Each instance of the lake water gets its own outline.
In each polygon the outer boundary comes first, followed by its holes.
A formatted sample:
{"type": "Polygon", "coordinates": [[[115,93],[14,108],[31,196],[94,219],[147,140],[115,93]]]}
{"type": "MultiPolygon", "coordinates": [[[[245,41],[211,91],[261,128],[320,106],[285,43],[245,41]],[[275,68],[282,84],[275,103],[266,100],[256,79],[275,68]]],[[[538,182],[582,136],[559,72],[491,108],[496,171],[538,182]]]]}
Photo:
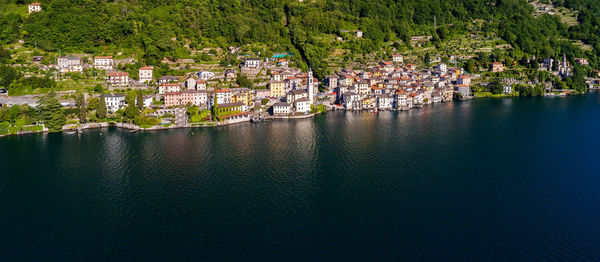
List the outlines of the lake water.
{"type": "Polygon", "coordinates": [[[241,261],[386,260],[501,261],[540,260],[599,261],[600,255],[600,95],[592,93],[584,96],[561,98],[529,98],[474,101],[438,104],[405,112],[360,113],[334,112],[311,119],[242,124],[219,128],[130,133],[119,129],[88,130],[82,135],[55,134],[0,138],[0,261],[211,261],[234,260],[241,261]]]}

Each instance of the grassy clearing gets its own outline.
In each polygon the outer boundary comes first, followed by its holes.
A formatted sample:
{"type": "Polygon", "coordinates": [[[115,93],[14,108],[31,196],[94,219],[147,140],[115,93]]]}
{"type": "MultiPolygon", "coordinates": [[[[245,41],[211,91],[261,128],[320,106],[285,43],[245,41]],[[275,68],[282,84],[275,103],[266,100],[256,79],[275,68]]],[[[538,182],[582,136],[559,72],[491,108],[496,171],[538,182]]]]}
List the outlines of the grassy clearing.
{"type": "Polygon", "coordinates": [[[593,50],[593,46],[584,43],[580,40],[573,40],[572,43],[576,46],[580,48],[580,49],[585,51],[589,51],[593,50]]]}

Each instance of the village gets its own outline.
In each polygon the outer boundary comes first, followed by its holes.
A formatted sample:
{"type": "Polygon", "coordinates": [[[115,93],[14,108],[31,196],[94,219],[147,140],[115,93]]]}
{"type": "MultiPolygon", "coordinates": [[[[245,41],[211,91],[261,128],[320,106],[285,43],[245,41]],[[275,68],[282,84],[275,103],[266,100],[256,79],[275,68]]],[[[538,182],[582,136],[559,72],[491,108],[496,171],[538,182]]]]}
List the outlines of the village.
{"type": "MultiPolygon", "coordinates": [[[[41,72],[49,73],[58,81],[92,72],[96,79],[102,78],[101,92],[84,92],[85,100],[103,99],[109,118],[120,126],[135,129],[155,129],[174,127],[218,126],[243,122],[282,119],[305,118],[332,110],[365,111],[376,113],[382,111],[404,111],[436,103],[473,99],[480,96],[480,92],[473,92],[473,82],[477,86],[490,84],[489,77],[466,71],[457,64],[459,57],[451,56],[443,60],[438,56],[424,63],[408,53],[388,53],[386,58],[340,68],[319,80],[310,69],[302,71],[292,59],[293,55],[284,52],[265,57],[259,53],[241,53],[240,47],[230,47],[229,50],[204,50],[205,57],[219,52],[235,57],[239,64],[214,66],[200,63],[200,69],[194,70],[198,64],[192,59],[179,59],[176,63],[165,59],[161,62],[178,74],[156,75],[156,66],[140,65],[135,76],[130,76],[132,65],[138,65],[135,58],[124,57],[120,54],[91,56],[74,54],[52,57],[32,56],[27,66],[31,65],[41,72]],[[119,123],[119,118],[128,105],[126,95],[133,92],[139,93],[140,98],[134,102],[144,117],[156,119],[157,126],[140,125],[132,122],[119,123]]],[[[543,59],[537,70],[549,72],[558,77],[570,77],[573,68],[564,56],[560,62],[549,58],[543,59]]],[[[14,96],[9,97],[5,88],[0,93],[0,104],[5,107],[26,104],[36,106],[36,95],[14,96]]],[[[500,94],[505,97],[515,94],[515,84],[535,85],[539,82],[525,82],[504,76],[500,94]]],[[[505,63],[494,61],[486,71],[499,74],[507,70],[505,63]]],[[[566,95],[570,90],[556,90],[547,81],[546,95],[566,95]]],[[[66,90],[62,105],[71,108],[77,105],[69,97],[74,91],[66,90]]],[[[42,11],[41,4],[33,3],[29,5],[29,14],[42,11]]],[[[574,62],[583,66],[590,65],[586,58],[576,58],[574,62]]],[[[84,122],[73,120],[66,128],[78,127],[84,122]]],[[[589,88],[595,88],[598,79],[588,79],[589,88]]],[[[353,37],[362,38],[363,31],[351,31],[353,37]]],[[[424,43],[430,41],[431,37],[412,37],[424,43]]]]}
{"type": "MultiPolygon", "coordinates": [[[[256,58],[246,58],[240,66],[239,72],[246,75],[251,75],[264,70],[269,70],[270,78],[266,86],[255,88],[216,88],[209,83],[217,78],[223,81],[233,81],[238,73],[230,70],[224,71],[223,75],[217,75],[213,72],[202,70],[183,76],[166,75],[154,80],[152,65],[139,68],[139,79],[132,79],[128,73],[115,70],[115,62],[112,56],[97,56],[93,58],[93,64],[83,64],[81,57],[57,57],[57,64],[48,66],[62,73],[78,73],[89,67],[106,72],[106,85],[107,92],[104,96],[106,107],[109,114],[114,114],[126,107],[125,94],[111,91],[140,89],[152,92],[144,97],[143,108],[152,108],[150,116],[179,115],[177,111],[185,112],[187,107],[194,106],[199,110],[210,110],[218,108],[213,119],[219,124],[227,124],[255,120],[307,117],[328,110],[367,110],[373,112],[389,110],[406,110],[430,104],[470,98],[471,77],[465,74],[463,69],[449,67],[443,63],[439,63],[435,68],[419,70],[415,64],[405,64],[402,55],[393,55],[390,59],[361,70],[345,69],[322,80],[315,79],[312,71],[303,72],[299,69],[290,67],[287,58],[276,58],[263,60],[256,58]]],[[[176,126],[191,126],[187,119],[178,122],[176,126]]]]}
{"type": "MultiPolygon", "coordinates": [[[[434,103],[448,102],[454,99],[472,99],[470,92],[471,78],[462,69],[449,67],[442,62],[432,69],[420,69],[414,64],[405,64],[402,55],[394,55],[387,61],[383,61],[362,70],[345,69],[320,80],[315,78],[312,71],[304,72],[297,68],[290,67],[287,58],[275,58],[263,60],[256,58],[246,58],[239,66],[239,72],[226,69],[221,76],[206,70],[199,71],[182,76],[165,75],[155,80],[152,66],[144,66],[139,69],[138,79],[131,78],[128,73],[116,70],[113,56],[95,56],[92,64],[84,64],[81,57],[58,57],[55,65],[47,66],[63,73],[78,73],[90,67],[106,72],[104,101],[109,114],[116,114],[127,106],[125,93],[118,90],[144,90],[147,94],[143,96],[143,108],[152,109],[146,111],[149,117],[171,116],[166,124],[178,127],[195,126],[186,116],[187,108],[192,107],[199,111],[210,110],[213,117],[200,121],[214,125],[222,125],[242,122],[309,117],[330,110],[348,110],[352,111],[365,110],[372,112],[399,110],[407,110],[434,103]],[[264,86],[249,88],[218,88],[211,84],[216,78],[222,81],[234,81],[239,73],[253,77],[260,71],[269,71],[269,82],[264,86]]],[[[5,100],[4,105],[11,106],[11,100],[5,100]]]]}

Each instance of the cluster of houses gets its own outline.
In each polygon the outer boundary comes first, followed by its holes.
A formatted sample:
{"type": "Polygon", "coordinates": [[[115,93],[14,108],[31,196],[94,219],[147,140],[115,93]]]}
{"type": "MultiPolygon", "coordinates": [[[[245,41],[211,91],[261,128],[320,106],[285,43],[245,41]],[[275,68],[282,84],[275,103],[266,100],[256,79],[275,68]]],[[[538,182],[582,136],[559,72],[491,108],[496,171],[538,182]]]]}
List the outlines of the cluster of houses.
{"type": "MultiPolygon", "coordinates": [[[[56,64],[41,69],[54,68],[62,73],[79,73],[85,71],[83,70],[93,68],[99,70],[103,70],[107,72],[106,79],[106,83],[109,88],[129,87],[135,85],[143,85],[153,83],[153,67],[149,66],[144,66],[139,69],[139,80],[136,81],[130,77],[129,73],[115,70],[115,59],[111,56],[97,56],[93,57],[93,64],[88,64],[84,63],[83,58],[76,56],[62,56],[56,58],[56,64]]],[[[33,64],[38,64],[42,61],[43,57],[39,56],[35,56],[33,59],[33,64]]]]}
{"type": "MultiPolygon", "coordinates": [[[[201,109],[213,108],[215,115],[219,120],[228,122],[245,121],[250,119],[249,109],[261,106],[261,100],[266,99],[280,101],[273,105],[272,110],[275,115],[282,115],[299,114],[306,115],[310,113],[317,93],[319,83],[314,77],[312,71],[304,73],[298,69],[288,68],[289,64],[286,59],[277,59],[274,70],[271,75],[272,79],[267,88],[261,89],[235,88],[224,88],[208,87],[207,82],[215,77],[213,72],[203,70],[184,77],[166,75],[157,80],[158,87],[154,96],[144,96],[144,106],[151,106],[153,99],[163,101],[162,109],[175,108],[185,106],[196,106],[201,109]]],[[[125,106],[125,96],[120,94],[105,95],[105,101],[109,112],[114,112],[125,106]]],[[[243,62],[242,67],[261,67],[266,66],[262,60],[250,58],[243,62]]],[[[111,82],[125,81],[126,75],[119,72],[113,72],[108,74],[111,82]],[[112,80],[112,78],[123,77],[123,80],[112,80]]],[[[152,70],[144,66],[140,71],[140,82],[143,75],[142,70],[152,70]]],[[[151,81],[151,72],[147,77],[151,81]]]]}
{"type": "MultiPolygon", "coordinates": [[[[126,105],[125,99],[125,95],[123,94],[106,94],[104,98],[107,110],[109,113],[113,113],[125,107],[126,105]]],[[[143,106],[145,107],[149,107],[152,105],[153,101],[153,96],[149,95],[147,95],[143,97],[143,106]]],[[[137,99],[136,101],[136,106],[137,104],[137,99]]]]}
{"type": "Polygon", "coordinates": [[[403,59],[394,55],[391,62],[382,62],[363,71],[346,70],[328,77],[326,83],[332,95],[335,95],[336,103],[342,106],[347,110],[407,110],[414,107],[419,107],[427,104],[451,101],[456,96],[463,98],[470,97],[471,77],[464,74],[462,69],[450,68],[442,62],[434,69],[417,70],[414,64],[402,64],[403,59]]]}
{"type": "MultiPolygon", "coordinates": [[[[555,61],[554,59],[550,58],[546,58],[542,60],[538,67],[540,71],[546,71],[551,72],[557,76],[568,77],[573,74],[572,69],[572,65],[567,59],[565,54],[563,54],[563,58],[559,61],[555,61]],[[555,64],[557,71],[554,70],[555,64]]],[[[575,58],[574,60],[576,64],[584,66],[589,66],[589,60],[586,58],[575,58]]]]}
{"type": "MultiPolygon", "coordinates": [[[[245,121],[249,119],[250,108],[260,107],[261,100],[268,99],[272,103],[271,112],[274,116],[288,117],[309,115],[316,101],[328,101],[348,110],[406,110],[428,104],[450,101],[456,96],[467,97],[471,95],[470,88],[471,78],[458,68],[451,68],[440,62],[436,68],[420,70],[414,64],[404,64],[404,58],[400,55],[393,55],[390,61],[385,61],[362,70],[352,70],[346,69],[325,79],[326,92],[319,93],[320,82],[315,78],[311,70],[306,72],[290,67],[287,59],[281,58],[270,61],[256,58],[246,58],[240,67],[240,74],[247,70],[263,70],[266,66],[270,71],[270,80],[266,88],[249,89],[245,88],[219,88],[209,86],[208,82],[215,79],[215,72],[203,70],[184,76],[163,76],[155,81],[153,77],[153,67],[147,66],[139,68],[139,84],[157,83],[155,95],[144,96],[144,107],[152,106],[154,100],[163,101],[163,110],[192,105],[202,109],[216,108],[217,117],[224,121],[245,121]]],[[[95,56],[93,63],[94,68],[107,71],[107,85],[111,87],[128,87],[132,81],[128,73],[114,70],[115,60],[110,56],[95,56]]],[[[57,66],[61,72],[81,72],[85,66],[80,57],[58,57],[57,66]]],[[[109,94],[104,97],[109,112],[115,112],[125,106],[125,96],[120,94],[109,94]]],[[[233,79],[237,73],[226,69],[222,78],[233,79]]],[[[503,70],[500,63],[497,70],[503,70]]]]}
{"type": "Polygon", "coordinates": [[[298,71],[294,74],[293,70],[287,69],[272,73],[272,80],[269,84],[269,88],[272,97],[280,99],[281,101],[274,104],[272,108],[272,112],[274,116],[286,116],[294,114],[309,114],[315,101],[315,95],[318,91],[319,82],[314,78],[312,70],[305,74],[298,71]]]}
{"type": "MultiPolygon", "coordinates": [[[[433,69],[418,70],[415,64],[404,64],[403,55],[393,55],[391,61],[385,61],[364,70],[352,70],[346,69],[325,79],[326,93],[319,95],[348,110],[404,110],[429,104],[450,101],[455,97],[468,98],[472,95],[470,89],[471,77],[465,74],[463,70],[456,68],[449,68],[445,63],[439,63],[437,67],[433,69]]],[[[277,116],[296,114],[305,114],[309,112],[314,101],[312,94],[317,92],[318,81],[312,77],[312,72],[306,74],[290,68],[283,68],[272,72],[269,88],[272,97],[278,98],[282,101],[273,105],[273,114],[277,116]]]]}

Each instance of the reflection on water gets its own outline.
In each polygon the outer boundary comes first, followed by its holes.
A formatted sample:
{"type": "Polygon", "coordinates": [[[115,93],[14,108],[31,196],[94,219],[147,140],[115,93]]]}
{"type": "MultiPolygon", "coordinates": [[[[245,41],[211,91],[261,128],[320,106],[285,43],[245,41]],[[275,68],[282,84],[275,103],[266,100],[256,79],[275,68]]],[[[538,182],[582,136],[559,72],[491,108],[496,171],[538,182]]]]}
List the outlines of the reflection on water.
{"type": "Polygon", "coordinates": [[[175,130],[133,133],[118,129],[87,130],[82,136],[57,134],[0,138],[0,233],[6,241],[0,243],[0,261],[44,261],[49,257],[67,260],[129,261],[134,260],[288,260],[443,260],[476,261],[501,259],[510,254],[512,260],[600,259],[594,251],[600,239],[598,183],[600,134],[598,94],[571,98],[482,100],[438,104],[404,112],[332,112],[310,119],[239,124],[220,128],[175,130]]]}

